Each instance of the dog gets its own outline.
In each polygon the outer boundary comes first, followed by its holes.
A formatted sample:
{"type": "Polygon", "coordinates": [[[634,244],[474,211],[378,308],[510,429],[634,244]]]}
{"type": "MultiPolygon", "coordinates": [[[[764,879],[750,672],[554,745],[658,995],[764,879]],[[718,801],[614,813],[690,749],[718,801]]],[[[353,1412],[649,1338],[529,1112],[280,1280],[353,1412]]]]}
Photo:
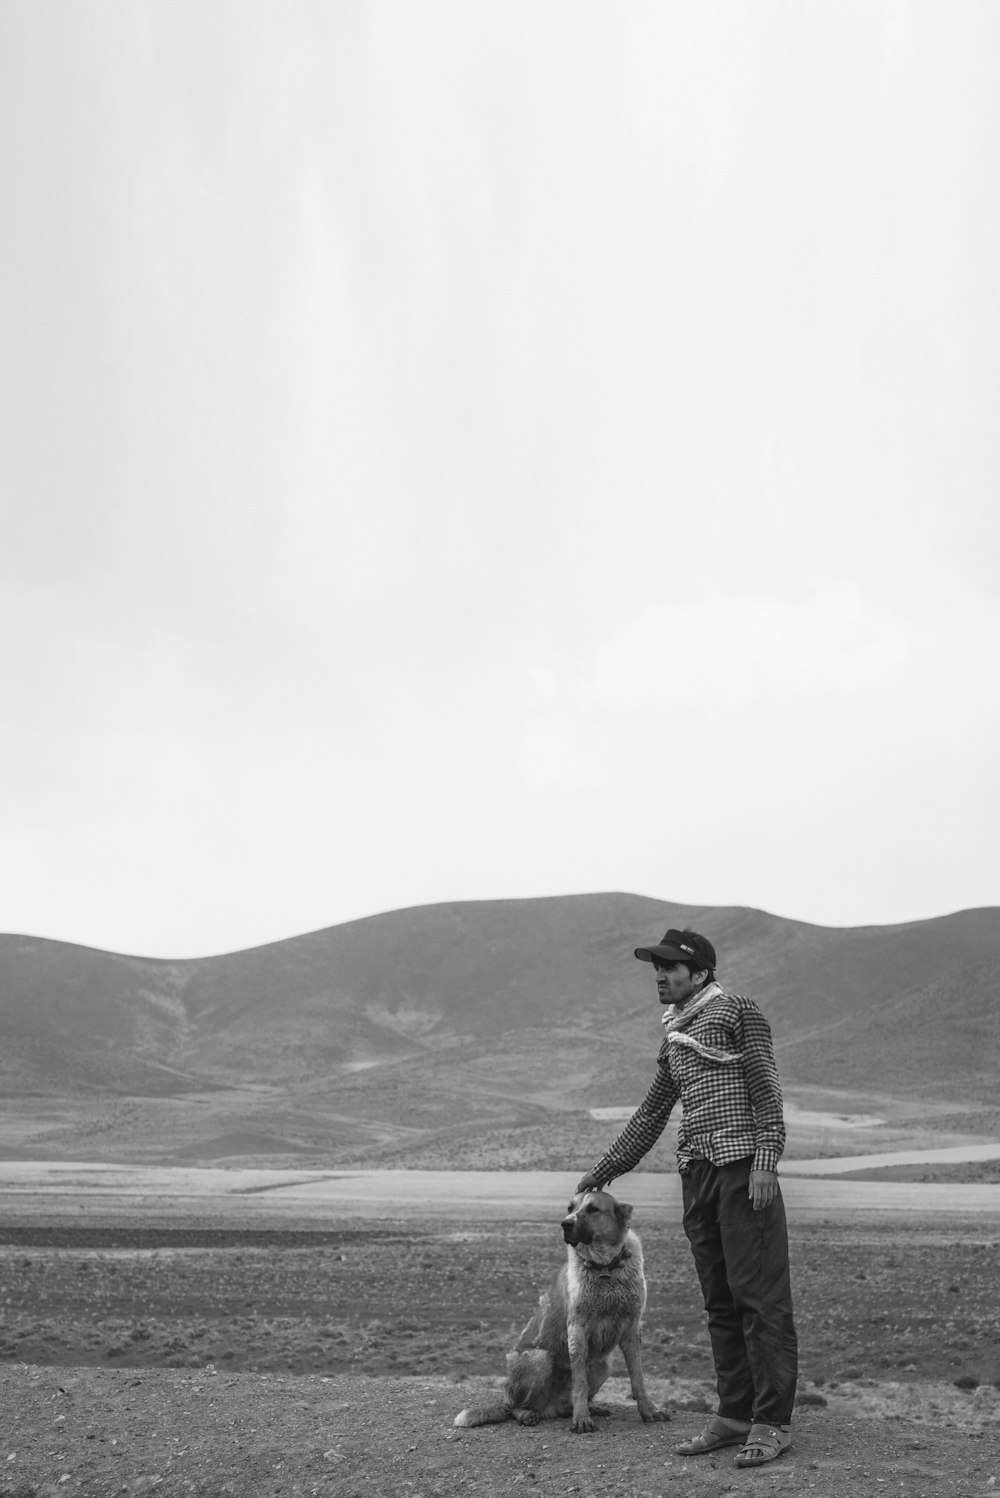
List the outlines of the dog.
{"type": "Polygon", "coordinates": [[[654,1407],[645,1390],[640,1347],[640,1324],[647,1297],[640,1238],[629,1227],[634,1208],[603,1191],[593,1190],[574,1195],[561,1226],[567,1248],[566,1261],[542,1295],[537,1308],[507,1358],[507,1378],[502,1400],[492,1405],[464,1410],[454,1419],[455,1426],[470,1427],[513,1419],[528,1427],[542,1420],[571,1416],[571,1431],[576,1434],[595,1432],[594,1415],[609,1414],[608,1408],[590,1402],[609,1376],[611,1353],[620,1346],[631,1382],[631,1392],[644,1423],[669,1419],[669,1414],[654,1407]]]}

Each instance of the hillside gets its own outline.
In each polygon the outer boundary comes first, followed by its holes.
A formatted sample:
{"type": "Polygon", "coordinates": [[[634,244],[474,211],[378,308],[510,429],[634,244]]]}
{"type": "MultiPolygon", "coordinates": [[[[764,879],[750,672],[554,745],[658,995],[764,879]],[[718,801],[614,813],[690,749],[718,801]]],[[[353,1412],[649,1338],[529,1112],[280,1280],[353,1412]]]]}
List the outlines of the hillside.
{"type": "Polygon", "coordinates": [[[954,1103],[992,1102],[1000,1043],[1000,910],[982,909],[904,925],[843,929],[818,927],[746,908],[696,908],[625,893],[439,905],[391,912],[234,954],[173,962],[116,954],[33,937],[0,934],[0,1071],[8,1151],[111,1158],[115,1147],[143,1148],[166,1157],[215,1159],[249,1153],[272,1158],[314,1154],[344,1164],[344,1152],[416,1146],[432,1136],[547,1125],[554,1113],[634,1102],[649,1073],[660,1030],[649,970],[631,952],[672,925],[690,925],[711,935],[720,952],[720,980],[760,1000],[771,1021],[786,1087],[797,1085],[954,1103]]]}

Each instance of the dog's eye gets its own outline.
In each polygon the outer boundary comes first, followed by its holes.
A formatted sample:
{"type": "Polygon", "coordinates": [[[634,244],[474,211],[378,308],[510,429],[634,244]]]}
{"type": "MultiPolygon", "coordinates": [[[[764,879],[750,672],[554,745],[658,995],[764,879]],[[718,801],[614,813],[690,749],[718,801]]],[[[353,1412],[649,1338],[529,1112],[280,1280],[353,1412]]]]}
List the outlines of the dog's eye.
{"type": "Polygon", "coordinates": [[[593,1202],[587,1204],[584,1210],[588,1213],[593,1213],[599,1210],[593,1202]]]}

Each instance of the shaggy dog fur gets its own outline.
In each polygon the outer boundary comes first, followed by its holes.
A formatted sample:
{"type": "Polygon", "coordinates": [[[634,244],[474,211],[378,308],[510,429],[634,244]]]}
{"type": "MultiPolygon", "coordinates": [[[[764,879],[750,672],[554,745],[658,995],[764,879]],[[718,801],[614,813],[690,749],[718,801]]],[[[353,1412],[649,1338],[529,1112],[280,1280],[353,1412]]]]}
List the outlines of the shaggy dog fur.
{"type": "Polygon", "coordinates": [[[653,1406],[645,1391],[640,1350],[640,1324],[646,1298],[641,1242],[629,1226],[633,1208],[602,1191],[590,1191],[574,1196],[561,1226],[567,1248],[566,1261],[540,1299],[539,1305],[507,1359],[507,1380],[502,1400],[492,1405],[464,1410],[455,1418],[455,1426],[472,1426],[512,1419],[529,1426],[543,1419],[570,1416],[573,1433],[594,1432],[593,1417],[608,1410],[590,1403],[609,1375],[611,1352],[620,1346],[630,1378],[632,1394],[644,1423],[670,1418],[653,1406]]]}

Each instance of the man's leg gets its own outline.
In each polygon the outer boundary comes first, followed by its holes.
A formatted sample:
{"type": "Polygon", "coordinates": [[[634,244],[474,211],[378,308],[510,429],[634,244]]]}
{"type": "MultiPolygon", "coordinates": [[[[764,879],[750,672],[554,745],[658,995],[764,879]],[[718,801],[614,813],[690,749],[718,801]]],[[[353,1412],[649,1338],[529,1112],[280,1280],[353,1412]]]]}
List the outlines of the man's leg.
{"type": "Polygon", "coordinates": [[[690,1243],[703,1294],[716,1373],[719,1402],[718,1414],[726,1419],[744,1422],[752,1421],[755,1389],[744,1333],[743,1317],[735,1302],[729,1285],[720,1219],[719,1170],[707,1161],[694,1160],[682,1177],[685,1231],[690,1243]]]}
{"type": "Polygon", "coordinates": [[[780,1191],[770,1205],[755,1213],[748,1196],[750,1160],[719,1168],[720,1234],[730,1292],[741,1325],[755,1390],[752,1418],[755,1423],[785,1425],[791,1422],[797,1379],[797,1339],[793,1319],[786,1218],[780,1191]]]}

